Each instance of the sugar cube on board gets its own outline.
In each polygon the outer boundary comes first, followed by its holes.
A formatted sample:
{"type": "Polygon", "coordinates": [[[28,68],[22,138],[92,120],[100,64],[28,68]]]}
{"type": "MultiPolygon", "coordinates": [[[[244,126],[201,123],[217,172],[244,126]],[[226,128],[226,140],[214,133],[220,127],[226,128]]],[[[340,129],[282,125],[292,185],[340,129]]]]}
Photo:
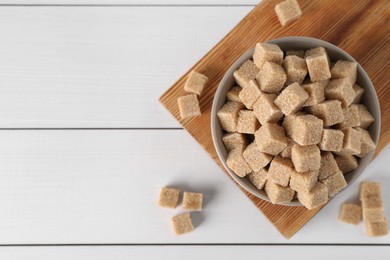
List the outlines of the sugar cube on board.
{"type": "Polygon", "coordinates": [[[201,115],[201,112],[197,95],[195,94],[188,94],[190,95],[183,96],[178,98],[178,107],[179,105],[180,114],[182,119],[186,119],[192,117],[201,115]]]}
{"type": "Polygon", "coordinates": [[[201,95],[202,92],[205,86],[208,81],[208,77],[200,73],[193,70],[193,71],[190,72],[188,77],[186,81],[184,86],[184,90],[187,92],[192,93],[199,95],[201,95]]]}
{"type": "Polygon", "coordinates": [[[296,0],[285,0],[275,6],[275,11],[280,22],[282,26],[284,26],[288,25],[297,20],[301,17],[302,13],[302,12],[298,3],[296,0]]]}

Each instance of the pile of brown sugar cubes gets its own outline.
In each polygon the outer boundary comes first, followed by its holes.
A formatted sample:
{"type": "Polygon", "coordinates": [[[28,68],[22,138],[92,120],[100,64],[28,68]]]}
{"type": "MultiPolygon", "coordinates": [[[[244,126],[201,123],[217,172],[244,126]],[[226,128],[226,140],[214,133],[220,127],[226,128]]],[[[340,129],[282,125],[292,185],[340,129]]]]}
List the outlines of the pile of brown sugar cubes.
{"type": "Polygon", "coordinates": [[[277,45],[268,43],[257,43],[252,60],[247,60],[233,73],[237,84],[227,94],[227,101],[217,113],[220,124],[225,133],[222,139],[228,153],[226,164],[239,177],[247,177],[257,189],[264,189],[273,204],[287,204],[296,197],[309,210],[324,204],[347,185],[344,175],[358,167],[359,160],[375,149],[375,145],[367,129],[375,120],[364,105],[360,103],[365,89],[356,84],[357,72],[357,62],[339,60],[333,63],[328,56],[326,49],[322,47],[305,50],[290,50],[285,53],[277,45]]]}
{"type": "MultiPolygon", "coordinates": [[[[179,203],[180,190],[175,188],[165,187],[161,189],[158,203],[161,207],[172,208],[172,209],[176,208],[179,203]]],[[[171,220],[174,231],[176,235],[179,235],[193,231],[194,229],[190,213],[189,212],[174,216],[171,220]]],[[[183,192],[182,208],[193,211],[201,211],[202,209],[203,193],[187,192],[183,192]]]]}
{"type": "Polygon", "coordinates": [[[374,182],[362,182],[360,186],[360,191],[359,198],[361,202],[361,205],[356,204],[352,203],[344,203],[341,207],[339,216],[339,220],[351,224],[358,225],[360,222],[363,214],[363,219],[365,223],[365,227],[367,235],[372,237],[381,236],[388,234],[388,227],[387,220],[385,216],[383,199],[381,193],[381,187],[380,183],[374,182]]]}

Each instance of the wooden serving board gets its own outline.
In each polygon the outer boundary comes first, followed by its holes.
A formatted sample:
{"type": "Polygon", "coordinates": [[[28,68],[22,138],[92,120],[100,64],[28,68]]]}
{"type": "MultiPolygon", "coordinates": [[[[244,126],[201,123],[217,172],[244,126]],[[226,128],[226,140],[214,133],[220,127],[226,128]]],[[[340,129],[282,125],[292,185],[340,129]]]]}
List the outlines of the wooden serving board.
{"type": "MultiPolygon", "coordinates": [[[[286,36],[309,36],[325,40],[342,48],[354,57],[363,67],[370,77],[376,89],[380,102],[382,118],[381,136],[375,156],[390,142],[390,0],[361,0],[351,1],[329,0],[298,0],[300,4],[303,14],[299,20],[286,27],[281,26],[274,11],[274,6],[281,0],[264,0],[257,6],[223,39],[192,68],[207,75],[209,79],[207,87],[200,98],[201,116],[185,120],[181,120],[177,103],[177,98],[186,94],[183,89],[188,72],[184,75],[160,98],[161,102],[219,165],[223,168],[214,149],[210,129],[210,115],[213,98],[218,85],[227,70],[243,53],[254,47],[256,43],[286,36]]],[[[291,207],[274,205],[253,196],[243,190],[243,191],[285,237],[290,238],[312,218],[320,209],[308,210],[303,207],[291,207]]]]}

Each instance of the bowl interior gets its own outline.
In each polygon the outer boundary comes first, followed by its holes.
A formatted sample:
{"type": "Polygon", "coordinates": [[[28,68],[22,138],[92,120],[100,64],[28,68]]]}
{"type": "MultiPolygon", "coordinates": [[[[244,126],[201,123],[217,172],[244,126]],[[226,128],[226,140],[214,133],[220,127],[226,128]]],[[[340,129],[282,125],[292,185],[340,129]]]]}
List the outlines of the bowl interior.
{"type": "MultiPolygon", "coordinates": [[[[257,197],[269,201],[268,197],[263,190],[259,190],[248,181],[247,178],[241,178],[232,172],[226,164],[227,155],[227,151],[222,141],[223,131],[220,126],[216,113],[223,106],[226,101],[226,93],[236,84],[232,73],[236,70],[247,60],[252,58],[254,50],[253,48],[239,58],[228,70],[220,83],[215,95],[212,107],[211,118],[211,128],[214,145],[220,160],[228,172],[235,181],[246,190],[257,197]]],[[[318,39],[307,37],[294,36],[275,39],[268,42],[277,44],[283,51],[297,49],[308,49],[318,47],[325,47],[331,60],[335,61],[340,59],[350,61],[356,61],[352,56],[336,46],[327,42],[318,39]]],[[[368,130],[376,144],[378,143],[381,121],[379,103],[375,90],[367,74],[363,69],[359,63],[358,65],[357,84],[364,88],[365,91],[363,97],[362,102],[368,109],[373,116],[375,120],[368,130]]],[[[359,165],[357,169],[345,175],[347,183],[350,184],[358,178],[370,161],[375,151],[373,151],[359,161],[359,165]]],[[[297,199],[285,205],[294,206],[301,206],[297,199]]]]}

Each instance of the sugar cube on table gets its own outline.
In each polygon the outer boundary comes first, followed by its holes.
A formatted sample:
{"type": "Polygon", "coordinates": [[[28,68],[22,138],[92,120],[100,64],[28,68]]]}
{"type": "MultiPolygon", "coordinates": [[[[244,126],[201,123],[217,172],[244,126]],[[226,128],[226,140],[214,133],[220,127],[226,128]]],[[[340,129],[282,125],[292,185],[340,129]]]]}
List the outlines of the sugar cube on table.
{"type": "Polygon", "coordinates": [[[248,173],[253,172],[251,168],[245,160],[243,156],[243,147],[238,147],[228,153],[228,157],[227,158],[226,163],[231,170],[238,176],[241,177],[245,177],[248,173]]]}
{"type": "Polygon", "coordinates": [[[305,107],[310,106],[321,103],[322,102],[325,100],[324,87],[322,83],[321,85],[321,81],[317,82],[305,82],[300,86],[308,93],[309,97],[306,101],[302,106],[305,107]]]}
{"type": "Polygon", "coordinates": [[[176,208],[178,204],[179,199],[179,195],[180,191],[179,190],[174,188],[165,187],[161,189],[158,203],[159,203],[160,206],[170,208],[176,208]]]}
{"type": "Polygon", "coordinates": [[[384,236],[388,234],[388,225],[386,217],[385,220],[380,222],[372,222],[366,221],[365,223],[365,227],[367,235],[373,237],[384,236]]]}
{"type": "Polygon", "coordinates": [[[244,158],[254,172],[258,172],[259,171],[264,167],[272,160],[272,156],[268,154],[261,152],[255,142],[253,142],[244,150],[243,155],[244,158]]]}
{"type": "Polygon", "coordinates": [[[287,76],[283,68],[278,64],[271,62],[265,62],[260,71],[257,75],[256,78],[260,86],[261,91],[268,93],[277,93],[282,90],[287,79],[287,76]]]}
{"type": "Polygon", "coordinates": [[[343,155],[339,156],[335,155],[334,158],[339,168],[342,172],[344,174],[345,174],[357,168],[358,166],[358,162],[357,158],[353,155],[343,155]]]}
{"type": "Polygon", "coordinates": [[[296,112],[301,109],[302,106],[306,101],[309,97],[308,93],[301,87],[298,83],[294,82],[283,90],[275,100],[274,103],[285,115],[289,115],[296,112]]]}
{"type": "Polygon", "coordinates": [[[309,191],[313,188],[317,181],[319,172],[317,171],[302,172],[298,172],[294,171],[291,175],[290,182],[290,188],[296,191],[309,191]]]}
{"type": "Polygon", "coordinates": [[[260,127],[260,124],[252,110],[241,110],[238,115],[237,128],[237,132],[247,134],[254,134],[256,130],[260,127]]]}
{"type": "Polygon", "coordinates": [[[361,158],[365,156],[374,150],[375,150],[376,146],[370,134],[367,130],[360,128],[355,128],[360,132],[361,136],[361,140],[360,153],[355,156],[357,156],[361,158]]]}
{"type": "Polygon", "coordinates": [[[233,75],[238,85],[244,88],[248,85],[250,80],[254,80],[259,71],[259,69],[252,60],[247,60],[242,64],[240,68],[233,73],[233,75]]]}
{"type": "Polygon", "coordinates": [[[340,78],[336,79],[332,79],[329,83],[325,88],[325,97],[328,99],[338,100],[341,101],[342,107],[345,108],[349,106],[352,103],[355,96],[355,91],[353,90],[353,86],[350,81],[349,78],[340,78]]]}
{"type": "Polygon", "coordinates": [[[278,45],[269,43],[257,43],[255,49],[253,56],[254,63],[261,69],[265,62],[272,62],[281,65],[283,60],[283,52],[278,45]]]}
{"type": "Polygon", "coordinates": [[[276,204],[280,204],[287,203],[291,202],[294,197],[295,193],[291,188],[287,187],[283,187],[277,184],[270,181],[267,181],[265,185],[265,191],[271,202],[271,203],[276,204]]]}
{"type": "Polygon", "coordinates": [[[273,94],[267,94],[263,93],[258,99],[254,105],[253,106],[253,110],[255,114],[255,115],[261,124],[264,124],[268,122],[271,123],[275,123],[281,119],[283,115],[283,114],[280,110],[274,103],[274,102],[277,97],[277,95],[273,94]]]}
{"type": "Polygon", "coordinates": [[[195,94],[188,94],[190,95],[183,96],[178,98],[178,107],[179,105],[180,114],[182,119],[186,119],[192,117],[201,115],[201,112],[197,95],[195,94]]]}
{"type": "Polygon", "coordinates": [[[296,144],[292,147],[291,158],[296,171],[299,172],[318,171],[320,167],[321,161],[321,157],[319,148],[315,145],[303,146],[296,144]]]}
{"type": "Polygon", "coordinates": [[[199,95],[201,95],[202,92],[205,86],[208,81],[208,77],[200,73],[193,70],[193,71],[190,72],[188,77],[186,81],[184,86],[184,90],[187,92],[192,93],[199,95]]]}
{"type": "Polygon", "coordinates": [[[338,217],[338,221],[339,220],[343,222],[355,225],[358,225],[360,222],[362,218],[362,210],[360,205],[351,203],[344,203],[341,205],[340,212],[338,217]]]}
{"type": "Polygon", "coordinates": [[[347,78],[350,80],[351,84],[354,84],[356,80],[357,74],[357,63],[355,62],[346,61],[342,60],[338,60],[332,68],[331,71],[332,78],[347,78]]]}
{"type": "Polygon", "coordinates": [[[291,56],[286,56],[284,60],[283,61],[282,66],[284,69],[286,73],[287,77],[286,85],[289,85],[295,82],[301,84],[304,80],[306,76],[308,71],[307,69],[306,60],[297,56],[293,55],[289,55],[291,56]]]}
{"type": "Polygon", "coordinates": [[[321,138],[323,130],[323,121],[315,116],[311,115],[299,115],[295,117],[292,123],[292,129],[289,130],[290,136],[295,142],[302,146],[311,145],[317,144],[321,142],[321,138]]]}
{"type": "Polygon", "coordinates": [[[242,101],[239,96],[239,94],[242,89],[240,86],[236,86],[232,87],[227,93],[227,97],[226,95],[227,101],[242,102],[242,101]]]}
{"type": "Polygon", "coordinates": [[[332,197],[347,186],[347,183],[342,172],[341,171],[337,171],[335,174],[331,175],[326,178],[321,180],[321,181],[328,189],[328,195],[330,199],[332,197]]]}
{"type": "Polygon", "coordinates": [[[342,149],[339,151],[335,152],[335,154],[340,155],[356,155],[360,154],[361,150],[361,132],[351,127],[346,127],[341,130],[343,132],[344,136],[342,149]]]}
{"type": "Polygon", "coordinates": [[[359,196],[360,200],[363,200],[365,198],[372,197],[372,196],[376,197],[381,196],[381,184],[377,182],[372,182],[364,181],[360,183],[359,192],[359,196]]]}
{"type": "Polygon", "coordinates": [[[276,124],[266,123],[259,128],[255,133],[255,140],[257,145],[262,152],[272,155],[276,155],[280,153],[287,145],[287,140],[284,131],[283,127],[276,124]]]}
{"type": "Polygon", "coordinates": [[[335,159],[334,158],[333,154],[331,152],[325,151],[327,152],[321,152],[321,162],[319,172],[319,180],[321,180],[325,179],[330,176],[335,174],[340,171],[340,170],[335,159]]]}
{"type": "Polygon", "coordinates": [[[171,220],[174,231],[176,235],[181,235],[190,232],[194,230],[194,228],[191,217],[190,213],[185,213],[183,214],[174,216],[171,220]]]}
{"type": "Polygon", "coordinates": [[[268,177],[268,173],[266,169],[264,168],[262,168],[258,171],[249,173],[247,176],[249,180],[256,188],[260,190],[264,188],[265,184],[267,181],[268,177]]]}
{"type": "Polygon", "coordinates": [[[337,100],[325,100],[324,102],[317,104],[311,106],[306,108],[308,112],[314,115],[323,120],[325,128],[326,127],[335,125],[344,121],[344,117],[343,112],[341,105],[341,102],[337,100]]]}
{"type": "Polygon", "coordinates": [[[305,50],[290,50],[286,51],[286,56],[292,56],[294,55],[300,58],[304,58],[305,50]]]}
{"type": "Polygon", "coordinates": [[[341,150],[343,146],[344,134],[341,130],[331,129],[323,129],[321,142],[320,142],[319,146],[322,151],[329,151],[336,152],[341,151],[341,150]]]}
{"type": "Polygon", "coordinates": [[[239,97],[241,101],[246,107],[246,108],[251,109],[253,108],[253,106],[258,99],[262,93],[257,82],[253,80],[251,80],[246,87],[241,90],[239,94],[239,97]]]}
{"type": "Polygon", "coordinates": [[[284,187],[288,186],[290,179],[291,173],[292,175],[295,171],[294,167],[290,159],[286,158],[283,158],[279,156],[275,156],[271,162],[270,165],[268,172],[268,181],[270,181],[284,187]]]}
{"type": "Polygon", "coordinates": [[[282,26],[284,26],[288,25],[297,20],[301,17],[302,13],[302,12],[298,3],[296,0],[285,0],[275,6],[275,11],[280,22],[282,26]]]}
{"type": "Polygon", "coordinates": [[[313,209],[320,206],[324,204],[328,201],[328,189],[325,185],[318,181],[310,191],[301,191],[297,192],[297,196],[300,203],[306,207],[308,209],[313,209]]]}
{"type": "Polygon", "coordinates": [[[309,75],[312,82],[320,81],[325,80],[331,78],[329,59],[326,53],[322,52],[313,52],[316,54],[307,54],[306,61],[309,75]]]}
{"type": "Polygon", "coordinates": [[[236,132],[237,130],[238,116],[239,111],[245,106],[242,103],[229,101],[223,105],[221,109],[217,112],[217,116],[221,125],[222,129],[228,132],[236,132]]]}
{"type": "Polygon", "coordinates": [[[366,129],[374,122],[374,118],[368,110],[363,104],[357,104],[359,113],[360,121],[360,127],[364,129],[366,129]]]}
{"type": "Polygon", "coordinates": [[[353,86],[354,92],[355,90],[355,95],[353,100],[352,103],[355,104],[360,103],[364,93],[364,89],[360,86],[358,84],[354,84],[353,86]]]}
{"type": "Polygon", "coordinates": [[[230,151],[238,147],[246,147],[248,142],[244,134],[238,133],[227,133],[223,135],[222,140],[227,150],[230,151]]]}
{"type": "Polygon", "coordinates": [[[371,196],[367,197],[363,197],[361,201],[362,202],[362,206],[363,218],[365,221],[372,222],[381,222],[385,220],[384,208],[384,204],[382,199],[381,196],[371,196]]]}
{"type": "Polygon", "coordinates": [[[186,209],[194,211],[201,211],[202,209],[203,194],[202,193],[188,192],[184,192],[183,195],[183,208],[186,209]]]}

